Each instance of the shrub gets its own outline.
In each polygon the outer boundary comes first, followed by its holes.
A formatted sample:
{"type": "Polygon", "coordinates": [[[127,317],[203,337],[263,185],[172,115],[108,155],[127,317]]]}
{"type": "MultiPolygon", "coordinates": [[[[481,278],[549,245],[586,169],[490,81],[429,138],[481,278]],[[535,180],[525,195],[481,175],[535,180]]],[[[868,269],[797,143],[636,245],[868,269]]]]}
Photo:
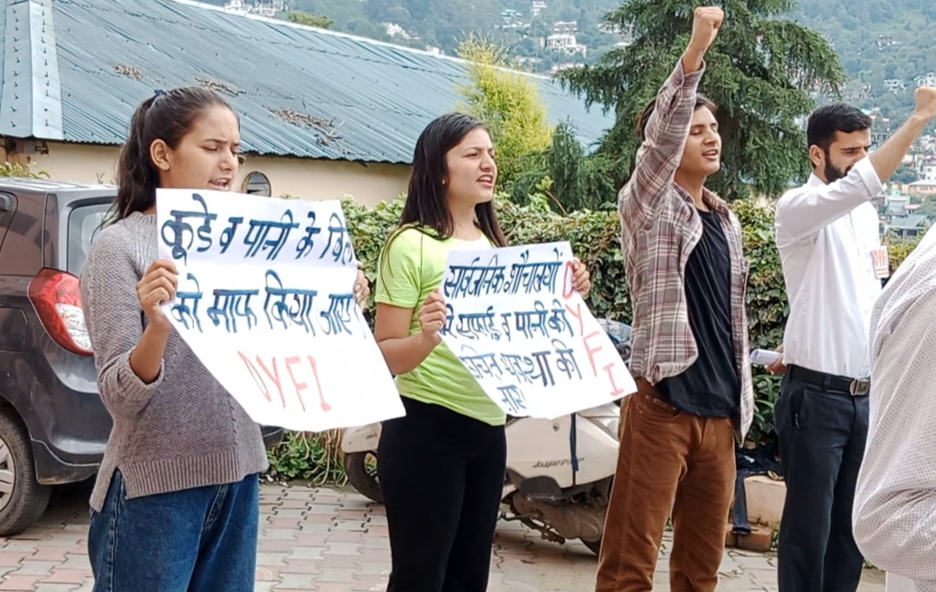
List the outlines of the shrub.
{"type": "Polygon", "coordinates": [[[24,177],[38,179],[49,179],[49,174],[43,170],[33,171],[31,163],[24,166],[17,162],[4,161],[0,165],[0,177],[24,177]]]}
{"type": "Polygon", "coordinates": [[[331,484],[342,485],[347,482],[340,452],[341,430],[333,430],[316,434],[301,432],[287,432],[282,441],[267,451],[270,465],[266,475],[271,480],[289,480],[298,479],[308,481],[314,485],[331,484]]]}
{"type": "Polygon", "coordinates": [[[922,236],[905,241],[896,241],[892,242],[888,245],[891,270],[896,270],[899,266],[916,247],[922,238],[922,236]]]}

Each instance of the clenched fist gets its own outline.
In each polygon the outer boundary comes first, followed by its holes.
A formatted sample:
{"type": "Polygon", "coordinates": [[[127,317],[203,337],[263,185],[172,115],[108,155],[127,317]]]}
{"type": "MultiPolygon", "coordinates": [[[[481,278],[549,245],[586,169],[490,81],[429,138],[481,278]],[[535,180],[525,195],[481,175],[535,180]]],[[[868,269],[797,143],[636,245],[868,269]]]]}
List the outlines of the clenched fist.
{"type": "Polygon", "coordinates": [[[178,272],[174,262],[166,260],[157,260],[149,267],[147,271],[137,284],[136,288],[141,307],[145,313],[150,323],[167,329],[170,325],[161,308],[162,303],[170,301],[174,298],[178,284],[178,272]]]}
{"type": "Polygon", "coordinates": [[[694,18],[689,46],[695,50],[704,53],[713,43],[724,21],[724,11],[720,8],[716,6],[703,6],[695,9],[694,14],[694,18]]]}
{"type": "Polygon", "coordinates": [[[369,284],[367,278],[362,269],[359,269],[357,278],[353,289],[355,300],[362,310],[366,308],[368,298],[370,294],[369,284]]]}
{"type": "Polygon", "coordinates": [[[446,319],[446,312],[445,299],[438,288],[426,298],[421,307],[418,316],[421,330],[424,336],[431,340],[432,344],[439,344],[443,339],[439,333],[445,325],[446,319]]]}
{"type": "Polygon", "coordinates": [[[918,87],[915,93],[915,111],[917,114],[927,118],[928,120],[936,117],[936,87],[918,87]]]}

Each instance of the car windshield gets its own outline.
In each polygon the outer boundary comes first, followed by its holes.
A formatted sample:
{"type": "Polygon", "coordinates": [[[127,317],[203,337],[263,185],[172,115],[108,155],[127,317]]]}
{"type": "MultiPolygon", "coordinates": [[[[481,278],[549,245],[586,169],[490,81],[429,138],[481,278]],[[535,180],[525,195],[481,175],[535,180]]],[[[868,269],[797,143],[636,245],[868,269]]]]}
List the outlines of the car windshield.
{"type": "Polygon", "coordinates": [[[68,228],[67,261],[67,271],[78,276],[90,251],[92,239],[101,228],[108,212],[111,207],[111,202],[84,205],[74,208],[69,215],[68,228]]]}

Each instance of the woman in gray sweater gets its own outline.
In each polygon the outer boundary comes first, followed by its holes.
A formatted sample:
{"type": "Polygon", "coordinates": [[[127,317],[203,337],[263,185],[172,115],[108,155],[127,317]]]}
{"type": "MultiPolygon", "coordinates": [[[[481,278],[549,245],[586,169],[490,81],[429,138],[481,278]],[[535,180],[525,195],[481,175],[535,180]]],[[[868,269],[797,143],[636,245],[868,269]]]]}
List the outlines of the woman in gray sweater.
{"type": "Polygon", "coordinates": [[[178,278],[173,263],[157,259],[156,187],[230,190],[238,169],[239,119],[227,102],[209,90],[193,87],[160,92],[140,105],[133,117],[130,131],[118,162],[119,189],[114,220],[97,235],[81,277],[82,300],[99,374],[99,391],[114,423],[91,500],[92,513],[88,549],[95,578],[95,592],[238,592],[254,590],[259,515],[258,474],[268,467],[259,427],[206,369],[172,327],[159,306],[174,297],[178,278]]]}

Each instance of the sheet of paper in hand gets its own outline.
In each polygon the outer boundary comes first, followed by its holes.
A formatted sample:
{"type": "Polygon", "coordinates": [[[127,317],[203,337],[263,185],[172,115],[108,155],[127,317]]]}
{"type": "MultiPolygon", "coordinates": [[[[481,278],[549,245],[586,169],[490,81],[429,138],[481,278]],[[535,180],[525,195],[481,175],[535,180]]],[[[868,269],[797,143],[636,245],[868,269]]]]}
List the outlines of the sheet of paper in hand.
{"type": "Polygon", "coordinates": [[[607,403],[636,391],[635,383],[612,343],[573,287],[572,250],[567,242],[484,250],[451,250],[442,287],[449,316],[442,334],[445,342],[477,380],[491,398],[509,415],[552,419],[570,413],[607,403]]]}
{"type": "Polygon", "coordinates": [[[365,424],[400,416],[405,413],[392,377],[352,293],[358,266],[339,201],[319,202],[265,198],[225,192],[160,189],[157,193],[159,257],[176,262],[180,276],[175,300],[163,306],[174,327],[206,367],[256,422],[295,430],[316,431],[365,424]]]}

